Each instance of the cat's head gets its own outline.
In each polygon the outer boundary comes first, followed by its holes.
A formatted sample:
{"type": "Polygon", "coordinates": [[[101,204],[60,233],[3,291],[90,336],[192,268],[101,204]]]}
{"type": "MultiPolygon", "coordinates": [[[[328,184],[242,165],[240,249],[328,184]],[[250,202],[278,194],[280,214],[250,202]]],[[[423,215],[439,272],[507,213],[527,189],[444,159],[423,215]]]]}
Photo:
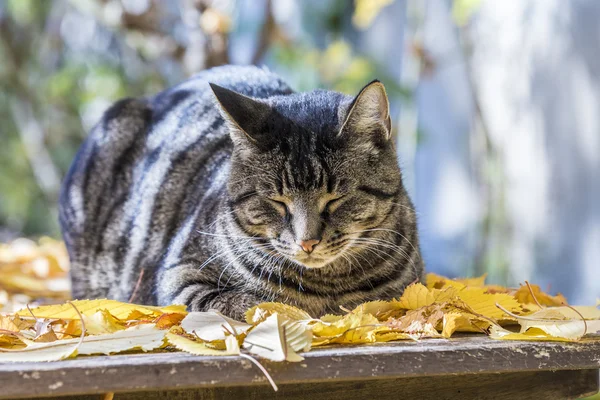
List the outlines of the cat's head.
{"type": "Polygon", "coordinates": [[[235,223],[248,235],[262,238],[262,249],[293,261],[308,268],[319,268],[331,263],[339,257],[351,257],[365,242],[358,239],[367,231],[376,229],[386,223],[394,206],[406,198],[392,138],[388,99],[384,86],[377,80],[363,88],[355,98],[334,92],[321,90],[262,99],[254,99],[215,85],[211,85],[222,113],[228,125],[234,145],[228,188],[235,223]]]}

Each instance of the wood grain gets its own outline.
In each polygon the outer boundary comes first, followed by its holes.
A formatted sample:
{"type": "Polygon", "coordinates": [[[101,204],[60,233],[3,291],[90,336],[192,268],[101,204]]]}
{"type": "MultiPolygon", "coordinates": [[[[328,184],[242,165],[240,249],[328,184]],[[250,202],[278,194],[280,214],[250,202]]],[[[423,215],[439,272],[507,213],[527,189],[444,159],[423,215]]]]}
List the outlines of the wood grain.
{"type": "MultiPolygon", "coordinates": [[[[267,386],[235,387],[227,387],[170,391],[116,393],[113,400],[220,400],[243,399],[259,400],[278,399],[294,400],[299,399],[351,400],[366,399],[388,400],[407,399],[542,399],[546,400],[578,398],[595,394],[598,389],[598,372],[593,370],[552,371],[513,373],[452,375],[431,377],[368,380],[281,385],[277,393],[267,386]]],[[[108,400],[101,395],[82,395],[55,398],[57,400],[108,400]]]]}
{"type": "MultiPolygon", "coordinates": [[[[400,378],[430,378],[432,386],[443,377],[461,374],[485,374],[574,370],[597,370],[600,366],[600,340],[576,343],[495,341],[483,336],[472,335],[448,340],[426,340],[419,342],[402,342],[361,346],[332,347],[316,349],[304,355],[305,361],[298,363],[277,363],[260,360],[279,385],[317,383],[348,384],[352,382],[377,379],[394,380],[400,378]]],[[[181,353],[161,353],[157,354],[138,354],[80,358],[50,363],[0,364],[0,398],[51,396],[116,392],[178,390],[183,389],[262,385],[270,390],[262,373],[248,361],[238,357],[199,357],[181,353]]]]}

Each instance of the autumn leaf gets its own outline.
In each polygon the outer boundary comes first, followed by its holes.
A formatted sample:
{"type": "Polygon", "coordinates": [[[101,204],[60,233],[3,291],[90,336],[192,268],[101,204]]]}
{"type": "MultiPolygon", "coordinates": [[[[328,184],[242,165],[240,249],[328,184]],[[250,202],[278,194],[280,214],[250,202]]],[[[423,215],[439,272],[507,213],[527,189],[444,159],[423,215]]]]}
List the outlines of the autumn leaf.
{"type": "MultiPolygon", "coordinates": [[[[101,299],[94,300],[76,300],[72,301],[73,305],[84,315],[90,317],[98,311],[106,310],[114,317],[125,321],[129,315],[135,311],[145,315],[159,316],[162,314],[175,312],[186,313],[183,306],[154,307],[125,303],[113,300],[101,299]]],[[[79,319],[78,315],[69,303],[58,305],[43,306],[31,309],[35,316],[39,318],[50,318],[67,320],[72,319],[79,319]]],[[[16,315],[26,316],[30,315],[28,310],[21,310],[16,315]]]]}
{"type": "Polygon", "coordinates": [[[444,314],[442,325],[442,337],[449,338],[456,332],[483,332],[491,325],[490,321],[479,317],[473,314],[466,312],[452,311],[444,314]]]}
{"type": "Polygon", "coordinates": [[[80,344],[80,339],[71,339],[42,343],[25,341],[29,346],[18,351],[4,352],[0,349],[0,362],[18,362],[51,361],[61,360],[75,355],[112,354],[128,350],[139,349],[143,351],[149,351],[162,346],[165,333],[151,324],[137,326],[113,333],[101,335],[88,336],[80,344]]]}
{"type": "Polygon", "coordinates": [[[466,288],[458,292],[458,298],[471,308],[472,311],[476,313],[495,320],[506,319],[510,319],[510,317],[497,307],[496,304],[500,304],[504,309],[514,313],[521,312],[522,308],[518,301],[513,296],[502,293],[487,293],[485,288],[472,288],[466,287],[466,288]]]}
{"type": "Polygon", "coordinates": [[[186,315],[179,313],[165,313],[158,317],[153,321],[157,328],[162,329],[169,329],[175,325],[179,325],[186,316],[186,315]]]}
{"type": "Polygon", "coordinates": [[[331,343],[371,343],[376,341],[376,334],[379,332],[392,330],[383,324],[373,314],[357,313],[348,313],[341,318],[331,322],[319,321],[312,325],[312,331],[314,335],[313,345],[316,346],[331,343]]]}
{"type": "Polygon", "coordinates": [[[409,310],[414,310],[431,305],[435,302],[445,302],[454,298],[457,296],[458,290],[454,287],[447,287],[441,290],[437,289],[429,289],[425,286],[419,283],[415,283],[407,287],[397,303],[399,307],[409,310]]]}
{"type": "Polygon", "coordinates": [[[229,335],[224,339],[226,348],[224,350],[220,350],[209,347],[206,342],[189,337],[181,332],[177,334],[177,330],[172,329],[171,331],[167,332],[166,337],[168,343],[180,350],[196,355],[218,356],[233,355],[238,355],[240,352],[238,341],[234,336],[229,335]]]}
{"type": "Polygon", "coordinates": [[[215,311],[209,311],[207,312],[193,312],[188,314],[181,322],[181,326],[187,333],[194,334],[204,341],[224,340],[228,334],[238,334],[245,333],[252,325],[239,322],[227,317],[220,313],[215,311]]]}
{"type": "Polygon", "coordinates": [[[93,335],[97,335],[109,333],[113,333],[120,330],[124,330],[125,326],[121,324],[119,320],[112,315],[108,310],[100,310],[90,316],[83,314],[83,317],[86,329],[86,334],[93,335]]]}
{"type": "Polygon", "coordinates": [[[508,340],[517,340],[521,341],[525,340],[532,341],[554,341],[569,342],[575,340],[559,337],[555,337],[548,334],[542,330],[534,328],[522,333],[514,332],[508,330],[498,325],[492,325],[490,329],[490,333],[489,337],[493,339],[508,340]]]}
{"type": "Polygon", "coordinates": [[[306,312],[298,308],[281,303],[271,302],[269,303],[262,303],[249,309],[245,314],[245,319],[248,324],[255,324],[264,320],[272,314],[277,313],[284,318],[295,321],[308,321],[313,318],[306,312]]]}
{"type": "Polygon", "coordinates": [[[304,358],[297,354],[297,351],[307,351],[310,349],[312,336],[309,327],[305,324],[287,319],[277,313],[273,313],[249,331],[243,343],[243,348],[251,353],[273,361],[288,361],[295,362],[302,361],[304,358]]]}
{"type": "Polygon", "coordinates": [[[459,289],[466,287],[484,287],[487,274],[474,278],[452,279],[447,278],[433,273],[427,273],[426,276],[426,284],[427,288],[432,289],[439,289],[450,286],[459,289]]]}
{"type": "Polygon", "coordinates": [[[550,308],[546,308],[532,314],[518,317],[517,320],[521,327],[520,333],[524,333],[531,329],[538,329],[551,336],[556,338],[573,339],[579,339],[586,334],[594,334],[600,332],[600,319],[591,319],[587,320],[583,315],[567,307],[554,307],[550,308]]]}

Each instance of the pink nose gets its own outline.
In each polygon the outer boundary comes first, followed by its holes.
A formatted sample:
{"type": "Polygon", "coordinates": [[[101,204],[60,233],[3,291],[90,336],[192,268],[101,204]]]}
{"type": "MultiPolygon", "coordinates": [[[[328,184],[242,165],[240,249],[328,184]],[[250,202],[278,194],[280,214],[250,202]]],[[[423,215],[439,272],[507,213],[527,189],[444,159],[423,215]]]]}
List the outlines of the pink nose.
{"type": "Polygon", "coordinates": [[[312,239],[308,240],[301,240],[297,242],[302,248],[306,253],[311,253],[316,245],[321,242],[320,241],[320,240],[315,239],[312,239]]]}

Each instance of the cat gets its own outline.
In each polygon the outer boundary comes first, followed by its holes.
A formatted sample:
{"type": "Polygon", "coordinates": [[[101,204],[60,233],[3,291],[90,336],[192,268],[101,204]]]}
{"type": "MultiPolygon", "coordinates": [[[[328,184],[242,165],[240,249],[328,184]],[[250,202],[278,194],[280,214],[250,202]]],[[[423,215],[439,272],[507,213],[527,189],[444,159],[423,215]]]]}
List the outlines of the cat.
{"type": "Polygon", "coordinates": [[[303,308],[314,316],[340,312],[340,306],[350,308],[368,300],[397,298],[407,285],[422,278],[423,263],[419,248],[415,211],[403,185],[392,135],[388,101],[384,86],[378,80],[367,84],[355,98],[332,91],[293,92],[281,78],[266,69],[250,66],[222,66],[201,72],[189,80],[154,97],[122,100],[111,106],[83,143],[64,181],[60,198],[60,223],[72,264],[72,284],[74,298],[108,298],[154,305],[185,304],[191,311],[217,310],[230,317],[241,319],[245,310],[263,301],[278,301],[303,308]]]}

